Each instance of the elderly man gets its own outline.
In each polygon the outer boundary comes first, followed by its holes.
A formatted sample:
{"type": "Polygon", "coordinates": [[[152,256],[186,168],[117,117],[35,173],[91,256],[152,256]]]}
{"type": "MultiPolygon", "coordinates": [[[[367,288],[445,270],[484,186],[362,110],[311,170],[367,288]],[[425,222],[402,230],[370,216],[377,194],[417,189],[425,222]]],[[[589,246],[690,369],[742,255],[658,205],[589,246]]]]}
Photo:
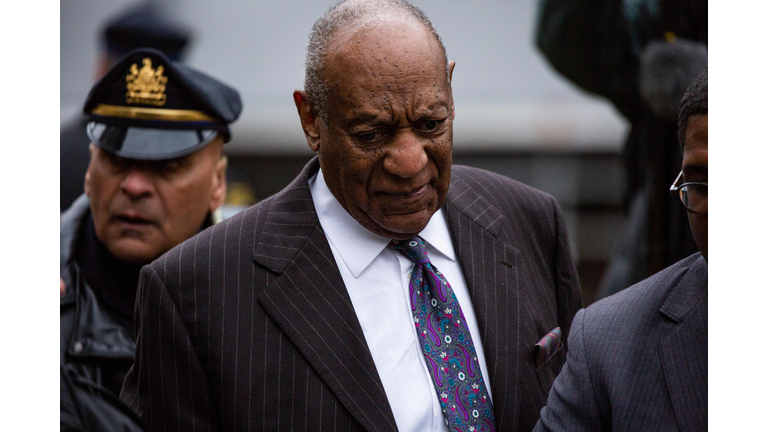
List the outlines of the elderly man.
{"type": "Polygon", "coordinates": [[[336,5],[315,23],[308,44],[305,90],[293,94],[307,142],[318,155],[285,190],[186,242],[143,269],[137,301],[138,331],[136,359],[120,395],[156,430],[367,430],[371,431],[530,430],[565,357],[555,335],[568,332],[569,322],[580,304],[578,282],[560,209],[553,198],[499,175],[451,164],[454,109],[450,81],[453,67],[432,25],[420,10],[402,1],[352,1],[336,5]],[[534,347],[551,330],[553,335],[534,347]]]}
{"type": "Polygon", "coordinates": [[[535,431],[707,431],[708,269],[707,261],[708,245],[708,81],[706,69],[691,85],[682,100],[678,124],[678,136],[683,155],[682,170],[670,190],[679,197],[687,211],[693,236],[700,251],[632,287],[581,310],[574,318],[567,362],[557,379],[535,431]]]}
{"type": "Polygon", "coordinates": [[[212,213],[223,202],[226,189],[223,144],[230,139],[228,125],[240,114],[241,102],[236,91],[206,75],[170,60],[158,50],[140,49],[127,55],[92,89],[84,108],[89,120],[87,132],[91,140],[89,165],[85,177],[85,193],[61,217],[61,278],[67,289],[61,299],[61,430],[134,430],[134,414],[117,400],[125,375],[133,362],[134,344],[133,311],[140,268],[176,245],[212,224],[212,213]]]}

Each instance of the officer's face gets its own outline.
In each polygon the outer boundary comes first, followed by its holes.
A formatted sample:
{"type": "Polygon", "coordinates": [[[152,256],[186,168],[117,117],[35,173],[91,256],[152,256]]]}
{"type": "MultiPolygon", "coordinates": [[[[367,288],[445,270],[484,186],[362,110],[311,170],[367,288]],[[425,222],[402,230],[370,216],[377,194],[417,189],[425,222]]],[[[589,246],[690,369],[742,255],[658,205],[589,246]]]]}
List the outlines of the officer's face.
{"type": "Polygon", "coordinates": [[[90,199],[90,206],[97,236],[116,258],[139,264],[148,263],[179,243],[197,233],[208,212],[215,210],[223,201],[226,190],[224,171],[225,161],[221,156],[223,140],[219,137],[204,148],[188,156],[164,161],[139,161],[118,157],[91,144],[90,148],[91,158],[85,180],[85,190],[90,199]]]}
{"type": "Polygon", "coordinates": [[[450,179],[452,156],[452,125],[454,110],[451,89],[442,52],[431,34],[420,25],[409,21],[339,34],[329,48],[326,63],[326,79],[330,87],[327,126],[313,115],[301,91],[294,95],[310,147],[317,152],[325,180],[330,190],[343,207],[362,225],[374,233],[388,238],[407,239],[420,232],[444,202],[450,179]]]}
{"type": "MultiPolygon", "coordinates": [[[[682,168],[683,174],[683,182],[708,182],[708,114],[690,116],[686,129],[682,168]]],[[[689,221],[694,239],[704,258],[708,260],[708,215],[699,215],[688,212],[689,221]]]]}

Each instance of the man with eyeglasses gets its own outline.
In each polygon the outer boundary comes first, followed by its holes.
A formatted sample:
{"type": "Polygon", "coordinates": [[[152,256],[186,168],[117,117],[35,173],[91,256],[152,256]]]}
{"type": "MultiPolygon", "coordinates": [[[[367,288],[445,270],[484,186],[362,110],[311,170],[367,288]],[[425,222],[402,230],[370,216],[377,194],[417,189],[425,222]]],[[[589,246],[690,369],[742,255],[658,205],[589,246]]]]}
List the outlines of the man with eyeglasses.
{"type": "Polygon", "coordinates": [[[705,69],[692,83],[682,100],[678,119],[678,136],[683,155],[682,171],[669,190],[678,196],[687,210],[693,236],[700,251],[632,287],[579,311],[572,324],[566,363],[553,385],[548,400],[534,431],[591,431],[595,430],[650,431],[664,430],[707,431],[708,281],[707,253],[708,249],[708,77],[705,69]]]}

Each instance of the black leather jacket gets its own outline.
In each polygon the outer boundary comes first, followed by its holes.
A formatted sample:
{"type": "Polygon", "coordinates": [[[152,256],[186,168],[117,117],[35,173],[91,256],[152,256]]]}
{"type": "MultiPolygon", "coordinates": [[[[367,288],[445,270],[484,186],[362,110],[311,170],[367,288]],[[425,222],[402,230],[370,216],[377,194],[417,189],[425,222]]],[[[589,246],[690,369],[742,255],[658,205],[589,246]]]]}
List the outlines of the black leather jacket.
{"type": "Polygon", "coordinates": [[[60,422],[62,431],[143,431],[142,422],[130,408],[118,399],[118,395],[108,389],[118,387],[133,362],[135,342],[131,332],[116,322],[104,309],[83,277],[82,272],[74,258],[74,251],[83,232],[84,224],[88,220],[89,202],[85,196],[80,196],[61,217],[60,236],[60,275],[67,287],[65,295],[61,297],[60,328],[60,341],[61,409],[60,422]]]}

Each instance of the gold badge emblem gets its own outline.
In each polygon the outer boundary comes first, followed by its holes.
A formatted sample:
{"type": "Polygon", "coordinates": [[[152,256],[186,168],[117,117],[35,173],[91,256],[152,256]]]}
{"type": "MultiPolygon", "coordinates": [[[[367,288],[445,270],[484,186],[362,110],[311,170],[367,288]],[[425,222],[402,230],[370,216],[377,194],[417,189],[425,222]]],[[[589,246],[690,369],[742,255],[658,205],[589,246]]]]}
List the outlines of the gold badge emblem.
{"type": "Polygon", "coordinates": [[[162,74],[164,70],[163,66],[158,66],[157,69],[153,69],[151,59],[145,57],[142,61],[143,65],[141,69],[138,68],[137,64],[133,64],[130,69],[130,73],[126,77],[126,102],[130,104],[143,104],[159,106],[163,106],[166,102],[166,96],[165,91],[168,78],[162,74]]]}

